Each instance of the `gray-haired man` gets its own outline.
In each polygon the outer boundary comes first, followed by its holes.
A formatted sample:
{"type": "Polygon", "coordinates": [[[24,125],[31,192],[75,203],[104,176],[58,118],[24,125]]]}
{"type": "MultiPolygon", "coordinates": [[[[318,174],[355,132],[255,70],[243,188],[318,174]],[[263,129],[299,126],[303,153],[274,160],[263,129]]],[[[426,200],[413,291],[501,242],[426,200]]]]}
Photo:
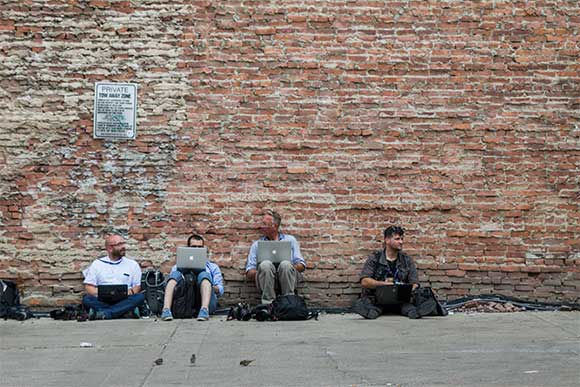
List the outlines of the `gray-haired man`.
{"type": "Polygon", "coordinates": [[[260,228],[264,236],[253,242],[247,259],[246,268],[246,276],[248,280],[255,282],[258,289],[261,293],[261,302],[264,304],[270,304],[276,297],[275,286],[278,281],[281,295],[285,295],[294,294],[297,286],[299,273],[304,271],[306,267],[305,261],[301,254],[298,242],[293,236],[280,232],[281,217],[276,211],[269,211],[262,217],[260,228]],[[281,262],[277,268],[271,261],[263,261],[257,266],[257,248],[259,240],[286,241],[290,241],[292,254],[290,262],[281,262]]]}

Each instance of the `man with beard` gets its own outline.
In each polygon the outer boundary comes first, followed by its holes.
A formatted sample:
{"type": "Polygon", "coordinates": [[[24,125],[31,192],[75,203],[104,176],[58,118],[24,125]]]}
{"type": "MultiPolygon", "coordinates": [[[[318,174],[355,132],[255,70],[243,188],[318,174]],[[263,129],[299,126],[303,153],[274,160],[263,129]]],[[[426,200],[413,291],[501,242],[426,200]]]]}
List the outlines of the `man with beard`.
{"type": "Polygon", "coordinates": [[[133,260],[125,257],[125,240],[119,235],[113,234],[105,237],[105,245],[108,255],[93,261],[89,268],[83,271],[85,288],[86,293],[82,300],[84,307],[89,311],[89,319],[94,320],[119,318],[129,314],[133,317],[139,318],[139,306],[145,301],[145,296],[140,293],[141,271],[139,264],[133,260]],[[102,285],[127,285],[127,298],[113,304],[108,304],[98,300],[98,288],[102,285]]]}
{"type": "Polygon", "coordinates": [[[384,238],[383,249],[375,252],[366,261],[360,275],[360,281],[362,288],[361,296],[354,304],[352,310],[367,319],[373,319],[385,312],[389,312],[403,315],[413,319],[421,317],[420,311],[411,303],[405,303],[382,308],[376,305],[374,295],[377,287],[385,285],[392,285],[396,283],[411,284],[414,291],[419,285],[416,266],[412,259],[402,251],[404,235],[404,230],[397,226],[389,226],[384,231],[384,238]]]}

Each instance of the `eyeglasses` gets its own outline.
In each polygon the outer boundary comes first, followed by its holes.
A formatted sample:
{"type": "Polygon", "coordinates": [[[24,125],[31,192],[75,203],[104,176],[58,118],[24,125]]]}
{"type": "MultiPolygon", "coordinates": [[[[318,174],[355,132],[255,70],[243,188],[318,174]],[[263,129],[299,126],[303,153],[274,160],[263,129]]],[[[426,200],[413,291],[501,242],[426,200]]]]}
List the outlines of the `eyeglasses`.
{"type": "Polygon", "coordinates": [[[123,242],[119,242],[114,244],[109,244],[110,247],[114,247],[122,245],[126,245],[125,244],[124,240],[123,242]]]}

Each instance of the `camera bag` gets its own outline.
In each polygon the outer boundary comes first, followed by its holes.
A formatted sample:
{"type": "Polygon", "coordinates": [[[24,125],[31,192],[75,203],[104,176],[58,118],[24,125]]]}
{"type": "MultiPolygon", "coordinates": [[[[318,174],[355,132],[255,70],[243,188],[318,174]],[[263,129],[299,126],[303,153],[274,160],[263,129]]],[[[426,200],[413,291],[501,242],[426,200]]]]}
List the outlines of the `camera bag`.
{"type": "Polygon", "coordinates": [[[20,304],[20,295],[16,284],[12,281],[4,280],[0,280],[0,318],[7,319],[15,319],[21,321],[33,317],[33,315],[27,307],[20,304]]]}
{"type": "Polygon", "coordinates": [[[318,312],[309,310],[303,297],[296,295],[277,296],[276,298],[270,306],[270,315],[272,320],[277,321],[306,320],[313,318],[318,319],[318,312]]]}
{"type": "Polygon", "coordinates": [[[150,270],[143,271],[141,282],[141,289],[145,296],[145,303],[148,309],[147,314],[160,315],[162,311],[165,291],[165,282],[163,273],[157,270],[150,270]]]}

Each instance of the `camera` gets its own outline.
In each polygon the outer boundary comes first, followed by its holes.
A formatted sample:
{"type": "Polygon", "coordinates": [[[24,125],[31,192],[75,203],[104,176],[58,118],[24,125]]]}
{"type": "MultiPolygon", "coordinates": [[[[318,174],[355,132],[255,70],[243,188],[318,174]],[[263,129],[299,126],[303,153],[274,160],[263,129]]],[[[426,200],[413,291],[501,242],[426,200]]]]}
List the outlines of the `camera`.
{"type": "Polygon", "coordinates": [[[238,303],[236,306],[231,308],[228,315],[228,320],[232,320],[235,319],[239,321],[249,321],[252,317],[252,312],[248,304],[244,303],[238,303]]]}
{"type": "Polygon", "coordinates": [[[19,321],[23,321],[27,319],[32,317],[32,314],[26,307],[22,306],[18,306],[16,307],[10,307],[8,313],[7,317],[10,319],[18,320],[19,321]]]}
{"type": "Polygon", "coordinates": [[[267,321],[272,319],[271,310],[271,305],[258,305],[258,306],[254,308],[253,313],[257,321],[267,321]]]}

